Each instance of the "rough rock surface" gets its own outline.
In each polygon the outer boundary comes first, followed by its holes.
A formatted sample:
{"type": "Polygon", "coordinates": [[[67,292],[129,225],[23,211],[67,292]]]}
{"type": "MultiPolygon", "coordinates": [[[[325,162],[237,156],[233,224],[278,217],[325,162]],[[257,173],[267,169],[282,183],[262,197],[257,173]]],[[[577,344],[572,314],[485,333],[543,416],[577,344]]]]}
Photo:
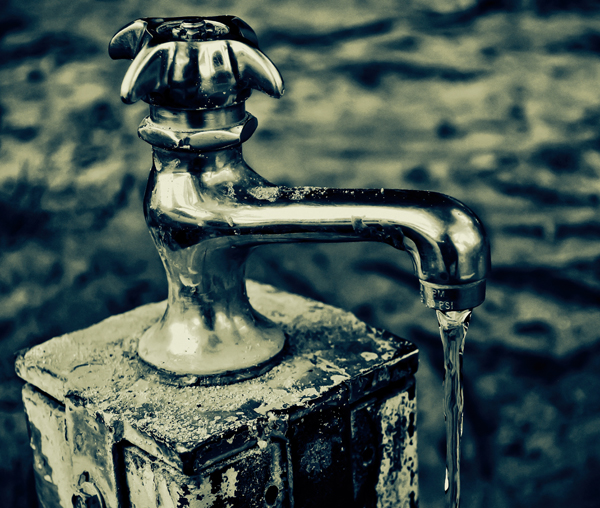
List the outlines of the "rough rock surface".
{"type": "MultiPolygon", "coordinates": [[[[222,0],[205,5],[189,0],[175,2],[24,0],[2,3],[0,18],[0,431],[2,505],[18,507],[34,506],[27,433],[20,401],[20,384],[13,372],[14,351],[92,324],[103,318],[166,297],[165,275],[142,218],[141,199],[149,166],[150,148],[135,136],[146,105],[123,106],[117,94],[127,63],[108,59],[106,43],[119,27],[139,16],[236,13],[257,30],[261,46],[282,71],[288,91],[279,102],[255,93],[247,107],[259,120],[259,130],[246,145],[247,160],[263,175],[279,184],[435,189],[463,200],[479,214],[491,235],[494,267],[485,304],[475,312],[465,349],[466,417],[463,453],[463,506],[504,507],[596,506],[600,466],[600,98],[600,12],[593,0],[511,0],[443,2],[439,1],[317,1],[249,2],[222,0]]],[[[421,506],[441,508],[444,446],[441,383],[441,349],[433,313],[420,305],[408,256],[381,245],[267,246],[258,250],[249,271],[253,277],[352,311],[363,320],[415,342],[422,352],[418,383],[421,506]]]]}

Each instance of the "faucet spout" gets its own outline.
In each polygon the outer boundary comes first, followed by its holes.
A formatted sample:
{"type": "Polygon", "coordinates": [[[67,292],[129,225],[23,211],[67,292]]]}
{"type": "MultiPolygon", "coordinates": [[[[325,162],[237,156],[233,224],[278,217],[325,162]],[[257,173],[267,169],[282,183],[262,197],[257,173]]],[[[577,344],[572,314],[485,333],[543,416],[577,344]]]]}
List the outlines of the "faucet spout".
{"type": "MultiPolygon", "coordinates": [[[[301,242],[305,241],[340,242],[371,241],[385,243],[397,249],[407,251],[411,256],[416,276],[425,286],[472,287],[485,280],[487,269],[487,238],[480,222],[473,212],[457,200],[436,192],[383,189],[340,189],[307,187],[291,188],[274,186],[246,189],[253,199],[243,198],[243,205],[230,213],[231,229],[241,242],[252,244],[279,242],[301,242]]],[[[473,293],[469,292],[459,301],[445,301],[445,310],[460,310],[480,305],[483,296],[477,292],[473,293]]],[[[440,308],[437,303],[443,301],[438,299],[431,307],[440,308]]],[[[221,234],[229,234],[226,226],[221,234]]]]}
{"type": "Polygon", "coordinates": [[[229,371],[241,371],[263,365],[283,348],[284,335],[251,307],[246,294],[244,275],[246,261],[252,249],[266,243],[377,241],[411,254],[415,272],[421,283],[421,299],[430,307],[442,310],[461,310],[482,304],[485,291],[485,279],[489,266],[489,247],[484,228],[474,213],[457,200],[435,192],[379,189],[342,189],[275,186],[256,174],[244,161],[239,145],[225,149],[199,153],[154,148],[154,163],[145,198],[146,218],[167,272],[169,283],[169,302],[164,318],[147,332],[140,342],[140,356],[153,364],[177,374],[220,375],[229,371]]]}

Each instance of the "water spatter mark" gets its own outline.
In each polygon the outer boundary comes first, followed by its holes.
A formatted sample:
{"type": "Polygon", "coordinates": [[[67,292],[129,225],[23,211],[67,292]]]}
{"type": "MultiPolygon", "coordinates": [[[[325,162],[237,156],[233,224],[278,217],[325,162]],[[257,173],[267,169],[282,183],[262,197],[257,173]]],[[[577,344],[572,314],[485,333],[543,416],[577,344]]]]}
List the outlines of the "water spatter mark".
{"type": "Polygon", "coordinates": [[[233,183],[234,182],[228,182],[227,185],[227,197],[232,199],[235,198],[235,189],[233,183]]]}
{"type": "Polygon", "coordinates": [[[289,199],[295,201],[299,201],[303,199],[309,194],[314,191],[318,189],[319,188],[307,186],[306,187],[302,187],[294,188],[289,196],[289,199]]]}
{"type": "Polygon", "coordinates": [[[280,192],[280,187],[272,187],[256,186],[248,189],[248,193],[257,199],[262,200],[266,200],[270,202],[274,202],[279,196],[280,192]]]}

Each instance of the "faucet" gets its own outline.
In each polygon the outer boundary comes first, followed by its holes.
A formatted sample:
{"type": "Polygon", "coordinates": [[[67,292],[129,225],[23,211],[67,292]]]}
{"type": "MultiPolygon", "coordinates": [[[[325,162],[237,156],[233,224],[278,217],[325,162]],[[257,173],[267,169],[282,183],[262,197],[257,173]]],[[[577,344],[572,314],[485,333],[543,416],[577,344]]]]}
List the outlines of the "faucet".
{"type": "Polygon", "coordinates": [[[172,377],[195,376],[206,384],[226,383],[259,375],[275,365],[284,353],[285,333],[253,308],[246,293],[245,264],[253,248],[264,244],[284,242],[382,242],[410,254],[421,288],[421,299],[428,307],[448,312],[470,309],[484,302],[486,276],[490,266],[489,243],[484,229],[476,215],[461,202],[437,192],[378,189],[346,189],[277,186],[260,176],[243,160],[242,145],[255,131],[258,121],[244,109],[253,88],[278,99],[285,92],[282,77],[272,61],[260,51],[255,32],[241,19],[231,16],[209,17],[161,18],[141,18],[121,29],[110,42],[109,51],[111,58],[133,60],[122,83],[121,96],[125,104],[142,100],[150,104],[150,113],[139,126],[139,137],[153,145],[153,164],[144,199],[145,218],[168,276],[168,304],[164,316],[140,336],[138,350],[140,358],[172,377]]]}

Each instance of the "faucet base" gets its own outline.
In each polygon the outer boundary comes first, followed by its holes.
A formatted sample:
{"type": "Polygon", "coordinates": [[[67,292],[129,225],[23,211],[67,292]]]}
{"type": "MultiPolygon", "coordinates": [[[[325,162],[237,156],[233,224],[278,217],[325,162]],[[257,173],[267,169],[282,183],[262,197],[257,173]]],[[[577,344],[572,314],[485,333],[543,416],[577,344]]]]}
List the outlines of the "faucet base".
{"type": "Polygon", "coordinates": [[[285,343],[284,346],[280,351],[270,358],[259,364],[246,368],[205,375],[183,374],[178,374],[147,361],[138,353],[141,362],[146,364],[155,371],[162,382],[168,384],[179,387],[194,386],[217,386],[226,385],[254,378],[263,375],[272,369],[280,363],[286,354],[285,343]]]}
{"type": "Polygon", "coordinates": [[[240,312],[229,315],[222,313],[210,329],[200,320],[199,315],[193,308],[182,314],[179,309],[168,306],[163,318],[145,332],[139,340],[138,355],[146,363],[159,370],[164,378],[175,385],[220,385],[255,377],[267,371],[276,364],[283,351],[286,339],[285,334],[278,326],[254,311],[240,312]]]}

